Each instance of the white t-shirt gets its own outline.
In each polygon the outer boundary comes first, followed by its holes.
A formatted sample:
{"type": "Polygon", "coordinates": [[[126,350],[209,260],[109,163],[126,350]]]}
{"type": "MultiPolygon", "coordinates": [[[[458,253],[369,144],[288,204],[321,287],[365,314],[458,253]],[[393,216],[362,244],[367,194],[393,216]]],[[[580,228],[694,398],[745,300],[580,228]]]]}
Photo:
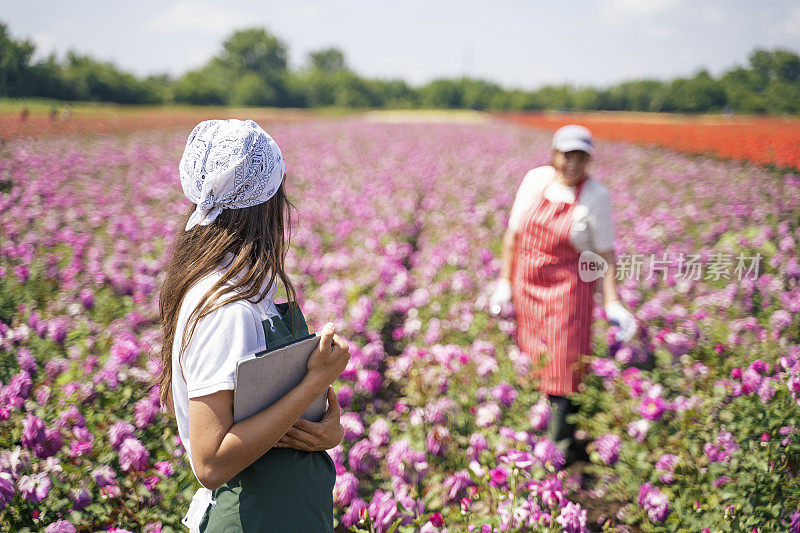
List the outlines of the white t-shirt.
{"type": "MultiPolygon", "coordinates": [[[[606,186],[593,178],[589,177],[574,208],[572,222],[570,229],[570,241],[580,252],[590,250],[600,254],[614,249],[614,226],[611,210],[610,194],[606,186]]],[[[547,165],[535,168],[527,172],[517,192],[508,221],[508,228],[515,232],[520,231],[523,218],[534,203],[540,201],[543,193],[548,200],[574,203],[576,188],[553,181],[555,170],[553,166],[547,165]]]]}
{"type": "MultiPolygon", "coordinates": [[[[222,390],[233,390],[236,362],[248,354],[266,348],[266,342],[261,322],[263,318],[280,315],[273,301],[275,291],[274,286],[260,303],[254,304],[245,300],[238,300],[213,311],[199,321],[181,359],[183,375],[178,365],[178,355],[183,332],[189,316],[212,286],[221,277],[234,255],[228,254],[225,265],[196,282],[187,292],[181,304],[172,351],[172,391],[179,434],[193,470],[191,459],[188,417],[189,399],[207,395],[222,390]]],[[[268,278],[262,287],[262,295],[268,283],[268,278]]]]}

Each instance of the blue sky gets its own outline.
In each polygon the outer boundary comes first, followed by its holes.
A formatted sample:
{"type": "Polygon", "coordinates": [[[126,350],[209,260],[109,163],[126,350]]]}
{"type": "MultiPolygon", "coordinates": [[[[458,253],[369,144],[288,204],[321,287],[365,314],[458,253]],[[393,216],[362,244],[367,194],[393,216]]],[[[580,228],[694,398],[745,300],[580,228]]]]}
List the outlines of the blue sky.
{"type": "Polygon", "coordinates": [[[7,23],[14,38],[31,38],[43,52],[55,51],[61,58],[68,48],[114,63],[138,75],[164,72],[178,74],[199,66],[218,51],[223,38],[236,28],[262,25],[288,44],[291,67],[302,66],[309,51],[329,46],[342,49],[351,68],[362,75],[382,78],[398,77],[416,85],[438,77],[467,75],[493,80],[509,87],[532,89],[549,83],[568,83],[600,87],[639,77],[665,79],[692,74],[702,67],[716,75],[736,65],[744,65],[754,47],[782,47],[800,54],[800,3],[796,0],[576,0],[571,2],[438,0],[393,2],[361,0],[326,2],[300,0],[281,2],[190,0],[141,0],[134,2],[72,0],[68,2],[29,0],[23,2],[0,0],[0,21],[7,23]]]}

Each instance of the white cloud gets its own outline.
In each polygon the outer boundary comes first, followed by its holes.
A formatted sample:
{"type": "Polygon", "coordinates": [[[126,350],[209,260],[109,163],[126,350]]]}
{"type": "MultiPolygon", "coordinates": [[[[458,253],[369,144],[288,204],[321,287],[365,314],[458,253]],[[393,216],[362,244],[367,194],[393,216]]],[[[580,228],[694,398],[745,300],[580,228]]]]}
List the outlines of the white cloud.
{"type": "Polygon", "coordinates": [[[36,47],[34,55],[34,60],[44,60],[52,53],[56,52],[55,45],[56,39],[50,34],[41,32],[34,35],[31,39],[36,47]]]}
{"type": "Polygon", "coordinates": [[[800,38],[800,7],[794,7],[787,14],[781,26],[783,32],[787,37],[794,38],[800,38]]]}
{"type": "Polygon", "coordinates": [[[600,0],[597,22],[605,26],[618,27],[629,27],[635,29],[640,33],[649,37],[661,39],[676,35],[676,29],[667,20],[667,16],[676,10],[683,0],[600,0]]]}
{"type": "Polygon", "coordinates": [[[726,19],[726,11],[718,6],[705,5],[700,7],[700,12],[704,20],[709,23],[718,25],[724,23],[726,19]]]}
{"type": "Polygon", "coordinates": [[[206,1],[177,0],[170,6],[147,21],[146,27],[150,30],[165,34],[188,33],[201,33],[206,35],[217,36],[225,35],[234,29],[252,24],[252,18],[225,5],[206,1]]]}
{"type": "Polygon", "coordinates": [[[600,14],[602,19],[606,22],[615,22],[622,23],[638,21],[652,21],[676,7],[681,2],[678,0],[602,0],[600,6],[600,14]]]}
{"type": "Polygon", "coordinates": [[[323,12],[321,6],[317,4],[312,4],[314,5],[309,5],[298,8],[295,15],[296,19],[307,21],[317,19],[321,16],[323,12]]]}

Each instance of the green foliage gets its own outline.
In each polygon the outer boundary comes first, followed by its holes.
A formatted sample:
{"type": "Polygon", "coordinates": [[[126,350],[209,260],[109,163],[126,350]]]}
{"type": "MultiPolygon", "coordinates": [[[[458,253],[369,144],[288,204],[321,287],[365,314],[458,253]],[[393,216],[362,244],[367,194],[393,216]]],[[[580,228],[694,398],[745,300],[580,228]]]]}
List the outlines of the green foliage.
{"type": "Polygon", "coordinates": [[[431,82],[419,89],[420,101],[422,107],[435,108],[459,108],[463,106],[461,92],[460,92],[456,81],[447,79],[439,79],[431,82]]]}
{"type": "Polygon", "coordinates": [[[339,106],[360,108],[371,107],[377,107],[381,105],[379,87],[347,70],[329,71],[313,68],[290,77],[289,87],[295,92],[299,105],[306,107],[339,106]]]}
{"type": "Polygon", "coordinates": [[[157,93],[153,92],[152,87],[136,78],[130,74],[119,71],[113,64],[105,62],[99,62],[87,56],[78,55],[71,52],[67,54],[67,61],[60,71],[65,83],[72,91],[72,100],[109,101],[124,103],[158,103],[157,93]]]}
{"type": "Polygon", "coordinates": [[[5,24],[0,24],[0,97],[44,97],[65,100],[102,101],[125,103],[183,103],[199,105],[314,107],[460,108],[482,110],[532,110],[536,109],[613,110],[696,113],[721,111],[745,113],[800,114],[800,57],[792,51],[755,49],[748,57],[749,66],[733,68],[716,79],[703,69],[692,76],[665,81],[649,79],[628,80],[605,89],[564,85],[544,86],[532,91],[508,89],[489,81],[464,77],[435,79],[415,89],[403,81],[364,78],[349,69],[344,52],[334,46],[309,52],[306,67],[295,71],[288,70],[288,47],[283,41],[263,28],[253,27],[236,30],[222,42],[220,51],[205,64],[174,79],[167,75],[156,75],[141,79],[120,70],[114,65],[70,52],[61,63],[53,56],[33,63],[35,46],[31,41],[12,39],[5,24]]]}
{"type": "Polygon", "coordinates": [[[176,102],[200,105],[223,105],[226,100],[226,86],[223,81],[222,71],[218,65],[209,65],[199,70],[189,72],[178,79],[174,87],[174,98],[176,102]]]}
{"type": "Polygon", "coordinates": [[[347,69],[343,52],[335,48],[327,48],[321,50],[309,52],[309,59],[311,68],[326,73],[336,73],[347,69]]]}
{"type": "Polygon", "coordinates": [[[260,76],[253,72],[248,72],[238,79],[233,85],[229,102],[230,104],[240,106],[267,106],[273,104],[276,99],[276,93],[274,89],[268,86],[265,80],[260,76]]]}
{"type": "Polygon", "coordinates": [[[250,28],[236,31],[222,43],[223,50],[218,59],[222,66],[231,73],[235,75],[242,75],[249,72],[255,73],[267,80],[275,79],[284,73],[287,67],[287,48],[282,42],[262,28],[250,28]]]}
{"type": "Polygon", "coordinates": [[[16,41],[11,38],[8,32],[6,24],[0,23],[0,96],[20,96],[25,94],[25,90],[31,58],[35,49],[34,44],[28,40],[16,41]]]}
{"type": "Polygon", "coordinates": [[[637,111],[648,111],[653,110],[653,98],[662,86],[661,82],[653,80],[632,80],[620,84],[612,88],[608,91],[607,104],[611,109],[627,109],[637,111]]]}

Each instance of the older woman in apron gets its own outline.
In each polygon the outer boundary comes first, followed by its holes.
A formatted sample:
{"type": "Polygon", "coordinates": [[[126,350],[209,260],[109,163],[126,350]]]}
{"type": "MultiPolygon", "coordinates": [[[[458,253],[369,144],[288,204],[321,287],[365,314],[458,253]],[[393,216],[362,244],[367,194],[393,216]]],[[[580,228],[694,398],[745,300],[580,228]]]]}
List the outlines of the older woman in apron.
{"type": "Polygon", "coordinates": [[[533,169],[527,173],[516,195],[503,244],[503,268],[490,302],[494,313],[513,297],[518,323],[519,349],[530,357],[533,364],[532,377],[537,378],[539,390],[548,396],[552,411],[547,435],[564,452],[572,452],[568,460],[581,453],[573,445],[574,426],[566,422],[566,416],[576,410],[569,397],[576,393],[584,373],[581,357],[590,354],[592,314],[596,277],[579,273],[579,262],[607,263],[608,267],[602,282],[607,318],[620,327],[616,338],[629,341],[636,330],[635,318],[619,301],[616,288],[613,225],[608,188],[585,173],[593,148],[589,129],[576,125],[561,127],[553,136],[553,164],[533,169]]]}

